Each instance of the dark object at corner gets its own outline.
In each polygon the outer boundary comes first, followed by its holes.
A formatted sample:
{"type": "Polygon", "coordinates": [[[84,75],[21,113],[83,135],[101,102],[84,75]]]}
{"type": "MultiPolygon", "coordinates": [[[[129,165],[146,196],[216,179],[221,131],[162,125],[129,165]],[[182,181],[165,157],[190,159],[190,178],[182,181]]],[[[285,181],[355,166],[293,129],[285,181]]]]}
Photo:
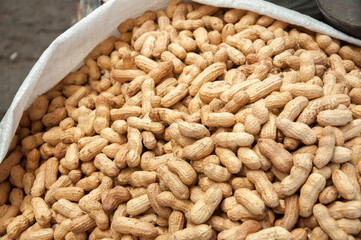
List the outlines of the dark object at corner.
{"type": "Polygon", "coordinates": [[[310,16],[316,19],[327,23],[337,29],[347,34],[355,37],[361,40],[361,0],[265,0],[273,3],[299,12],[310,16]]]}
{"type": "Polygon", "coordinates": [[[361,0],[317,0],[317,3],[320,10],[327,22],[331,25],[343,32],[359,39],[361,39],[361,0]]]}

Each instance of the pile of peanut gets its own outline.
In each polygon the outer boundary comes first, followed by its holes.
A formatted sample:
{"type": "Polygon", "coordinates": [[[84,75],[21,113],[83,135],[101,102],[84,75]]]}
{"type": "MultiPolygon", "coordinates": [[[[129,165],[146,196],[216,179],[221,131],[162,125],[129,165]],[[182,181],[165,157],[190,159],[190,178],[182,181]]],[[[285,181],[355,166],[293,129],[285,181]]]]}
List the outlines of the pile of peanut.
{"type": "Polygon", "coordinates": [[[0,239],[40,240],[55,239],[96,239],[119,240],[144,239],[205,240],[211,239],[282,240],[325,239],[342,240],[361,239],[361,176],[361,49],[346,45],[325,35],[310,32],[257,13],[236,9],[226,9],[194,3],[185,4],[178,0],[171,0],[166,10],[148,11],[136,19],[129,19],[117,26],[121,37],[111,36],[99,45],[84,59],[85,65],[75,72],[69,73],[60,83],[43,95],[38,97],[23,115],[7,156],[0,168],[0,239]]]}

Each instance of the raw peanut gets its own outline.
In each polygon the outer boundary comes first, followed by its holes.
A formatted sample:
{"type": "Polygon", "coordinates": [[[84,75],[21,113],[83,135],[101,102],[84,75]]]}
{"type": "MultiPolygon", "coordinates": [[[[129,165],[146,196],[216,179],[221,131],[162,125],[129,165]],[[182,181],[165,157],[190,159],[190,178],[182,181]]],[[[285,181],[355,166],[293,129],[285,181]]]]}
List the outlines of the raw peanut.
{"type": "Polygon", "coordinates": [[[178,123],[178,127],[179,131],[183,136],[196,139],[201,139],[205,137],[209,137],[210,135],[210,134],[207,128],[201,124],[193,123],[183,121],[178,123]]]}
{"type": "Polygon", "coordinates": [[[92,160],[95,156],[101,152],[104,147],[108,144],[108,140],[107,140],[103,138],[99,138],[85,145],[79,152],[79,159],[85,162],[92,160]]]}
{"type": "Polygon", "coordinates": [[[173,233],[177,231],[182,230],[185,222],[184,215],[182,212],[176,211],[172,211],[172,212],[169,217],[168,222],[168,231],[169,233],[173,233]]]}
{"type": "Polygon", "coordinates": [[[187,200],[182,200],[175,197],[172,193],[168,191],[165,191],[161,193],[156,197],[156,201],[160,204],[159,205],[166,207],[170,207],[174,209],[174,210],[178,210],[183,212],[187,212],[191,209],[194,204],[191,201],[187,200]]]}
{"type": "Polygon", "coordinates": [[[153,183],[149,185],[147,189],[147,194],[149,202],[150,205],[153,209],[160,217],[169,218],[171,213],[171,212],[170,208],[164,207],[159,204],[157,200],[157,197],[161,192],[162,191],[157,183],[153,183]]]}
{"type": "Polygon", "coordinates": [[[112,78],[121,83],[127,82],[132,80],[136,78],[136,77],[141,75],[145,75],[145,73],[141,70],[127,70],[117,69],[113,69],[112,68],[111,73],[112,78]]]}
{"type": "Polygon", "coordinates": [[[184,157],[190,160],[198,160],[208,155],[213,151],[214,147],[214,143],[211,137],[206,137],[202,139],[197,141],[194,143],[185,147],[184,146],[183,153],[184,157]]]}
{"type": "Polygon", "coordinates": [[[32,209],[33,209],[36,221],[42,226],[44,226],[48,224],[50,222],[51,218],[51,213],[49,208],[45,201],[42,198],[38,197],[34,197],[31,201],[32,209]]]}
{"type": "Polygon", "coordinates": [[[105,128],[109,127],[109,110],[110,112],[109,100],[105,97],[101,95],[102,96],[98,96],[96,100],[96,109],[95,113],[94,130],[98,133],[99,133],[105,128]]]}
{"type": "Polygon", "coordinates": [[[227,216],[233,221],[239,221],[237,220],[245,221],[250,219],[255,220],[261,220],[265,218],[265,216],[261,215],[255,215],[250,212],[241,204],[239,204],[235,202],[230,210],[227,211],[227,216]]]}
{"type": "Polygon", "coordinates": [[[99,229],[103,230],[107,229],[109,225],[109,221],[108,217],[105,213],[100,202],[99,202],[95,200],[91,199],[80,205],[83,211],[85,211],[91,217],[95,220],[96,224],[99,229]]]}
{"type": "Polygon", "coordinates": [[[23,177],[25,173],[25,171],[20,165],[16,165],[12,167],[10,171],[10,181],[15,187],[22,188],[24,187],[23,182],[23,177]]]}
{"type": "MultiPolygon", "coordinates": [[[[29,136],[28,136],[23,139],[22,140],[21,145],[22,143],[22,148],[25,150],[31,150],[43,144],[44,142],[42,138],[43,134],[43,132],[42,132],[29,136]]],[[[9,157],[16,159],[18,153],[20,154],[21,153],[15,151],[7,158],[11,158],[9,157]]],[[[15,163],[14,165],[16,165],[15,163]]]]}
{"type": "Polygon", "coordinates": [[[304,48],[307,50],[319,50],[318,44],[313,40],[311,36],[305,33],[300,33],[299,36],[299,44],[304,48]]]}
{"type": "Polygon", "coordinates": [[[127,122],[123,120],[117,120],[113,122],[111,126],[112,129],[119,134],[125,134],[127,131],[127,122]]]}
{"type": "Polygon", "coordinates": [[[214,211],[220,203],[222,199],[222,192],[219,188],[215,187],[216,188],[210,187],[206,192],[203,198],[196,202],[190,210],[190,211],[186,213],[186,218],[187,218],[192,222],[196,224],[201,224],[205,222],[210,218],[214,211]]]}
{"type": "Polygon", "coordinates": [[[105,154],[98,154],[95,158],[94,163],[95,167],[99,169],[100,171],[104,173],[110,177],[114,177],[118,175],[119,174],[119,170],[116,166],[114,162],[109,159],[105,154]]]}
{"type": "Polygon", "coordinates": [[[210,226],[205,224],[199,224],[201,225],[197,225],[190,227],[188,227],[182,230],[179,230],[173,233],[171,237],[174,239],[184,240],[189,239],[201,239],[208,240],[212,238],[212,231],[210,226]]]}
{"type": "Polygon", "coordinates": [[[53,127],[48,131],[43,134],[43,138],[44,142],[45,142],[54,146],[58,144],[61,140],[61,138],[63,131],[58,127],[53,127]]]}
{"type": "Polygon", "coordinates": [[[52,112],[50,113],[45,114],[42,118],[42,123],[47,127],[51,127],[57,125],[64,119],[67,117],[67,112],[65,108],[63,106],[62,108],[58,108],[52,112]]]}
{"type": "Polygon", "coordinates": [[[52,205],[52,209],[56,212],[63,215],[68,218],[73,219],[80,216],[84,214],[84,212],[79,208],[78,204],[73,203],[65,199],[60,199],[52,205]]]}
{"type": "Polygon", "coordinates": [[[302,228],[297,228],[291,231],[292,240],[293,239],[298,240],[307,240],[308,238],[308,234],[306,230],[302,228]]]}
{"type": "Polygon", "coordinates": [[[338,52],[340,48],[340,42],[337,40],[330,38],[329,36],[317,33],[316,36],[316,41],[320,48],[321,48],[329,55],[334,54],[338,52]]]}
{"type": "Polygon", "coordinates": [[[62,198],[72,201],[78,202],[84,195],[84,191],[82,188],[78,187],[60,187],[55,190],[55,198],[58,200],[62,198]]]}
{"type": "Polygon", "coordinates": [[[300,55],[300,59],[299,80],[302,82],[306,82],[311,79],[315,76],[315,65],[312,53],[305,51],[300,55]]]}
{"type": "Polygon", "coordinates": [[[252,220],[248,220],[244,222],[241,225],[232,227],[226,230],[220,232],[218,236],[218,239],[237,239],[241,240],[242,239],[246,239],[246,236],[253,233],[257,232],[262,229],[262,227],[260,223],[256,221],[252,220]]]}
{"type": "Polygon", "coordinates": [[[317,150],[315,157],[313,161],[314,165],[320,169],[321,168],[328,164],[332,159],[334,154],[335,144],[335,135],[334,131],[332,127],[327,126],[322,130],[321,137],[319,141],[319,147],[317,150]]]}
{"type": "MultiPolygon", "coordinates": [[[[231,229],[235,227],[240,226],[240,224],[231,220],[227,218],[217,216],[213,216],[209,219],[208,223],[217,231],[221,232],[226,230],[231,229]]],[[[229,234],[231,234],[236,231],[235,230],[233,231],[229,231],[229,234]]],[[[228,233],[227,231],[225,234],[228,233]]]]}
{"type": "Polygon", "coordinates": [[[343,126],[347,124],[352,121],[352,112],[349,110],[343,110],[336,109],[332,110],[328,110],[322,111],[317,115],[317,122],[322,126],[343,126]]]}
{"type": "Polygon", "coordinates": [[[41,170],[36,176],[35,180],[31,189],[31,195],[35,197],[39,197],[44,194],[45,188],[45,170],[41,170]]]}
{"type": "Polygon", "coordinates": [[[205,164],[202,165],[204,165],[203,168],[204,174],[212,180],[218,182],[224,182],[229,180],[231,176],[227,169],[221,166],[213,164],[214,163],[209,163],[205,164]]]}
{"type": "Polygon", "coordinates": [[[283,218],[276,221],[275,224],[276,226],[280,226],[285,228],[286,230],[291,231],[291,229],[293,229],[297,222],[299,214],[299,205],[298,203],[299,199],[298,195],[293,195],[285,198],[285,211],[284,216],[283,218]]]}
{"type": "Polygon", "coordinates": [[[282,172],[287,173],[289,173],[293,165],[292,156],[289,152],[281,147],[274,141],[270,139],[259,139],[258,142],[258,146],[260,151],[265,157],[269,158],[274,166],[275,167],[282,172]]]}
{"type": "Polygon", "coordinates": [[[352,151],[350,149],[338,146],[336,146],[334,150],[334,155],[332,161],[332,162],[337,163],[341,163],[339,164],[345,163],[351,160],[352,158],[352,151]]]}
{"type": "Polygon", "coordinates": [[[237,32],[238,32],[247,28],[248,26],[253,25],[255,24],[258,18],[258,13],[253,12],[249,11],[245,14],[247,15],[242,16],[240,20],[236,25],[235,23],[235,28],[237,32]]]}
{"type": "Polygon", "coordinates": [[[264,172],[259,170],[255,170],[257,171],[250,171],[246,174],[249,181],[256,185],[255,186],[257,191],[261,196],[266,205],[270,207],[275,207],[279,205],[279,199],[277,193],[275,192],[271,183],[264,172]]]}
{"type": "Polygon", "coordinates": [[[170,171],[166,165],[162,165],[157,168],[157,175],[160,180],[162,180],[169,189],[174,195],[176,198],[183,199],[188,199],[189,197],[189,190],[186,185],[182,183],[182,182],[176,174],[170,171]]]}
{"type": "Polygon", "coordinates": [[[45,164],[45,180],[44,178],[45,186],[48,190],[54,182],[55,183],[57,179],[59,163],[57,158],[54,157],[47,160],[47,161],[45,164]]]}
{"type": "Polygon", "coordinates": [[[175,158],[177,159],[167,161],[167,165],[170,171],[171,171],[177,174],[178,175],[180,180],[185,184],[189,186],[189,185],[193,185],[196,181],[197,175],[196,173],[190,164],[183,160],[178,158],[175,158]]]}
{"type": "Polygon", "coordinates": [[[361,66],[361,57],[360,53],[351,47],[346,45],[346,46],[341,47],[339,51],[340,56],[344,59],[351,60],[359,67],[361,66]]]}
{"type": "Polygon", "coordinates": [[[84,138],[84,133],[82,129],[78,127],[71,127],[62,132],[61,141],[64,143],[77,143],[83,136],[84,138]]]}
{"type": "Polygon", "coordinates": [[[213,81],[214,80],[220,75],[223,74],[223,73],[225,69],[225,64],[223,63],[214,63],[205,69],[193,80],[191,85],[189,88],[189,92],[191,96],[195,96],[196,94],[204,83],[213,81]]]}
{"type": "Polygon", "coordinates": [[[157,178],[157,174],[155,172],[145,171],[134,171],[130,176],[129,180],[129,184],[133,186],[134,187],[146,187],[152,183],[156,182],[157,178]]]}
{"type": "Polygon", "coordinates": [[[142,110],[140,107],[136,106],[127,106],[129,107],[124,107],[120,109],[112,109],[110,112],[111,119],[114,121],[119,120],[126,120],[128,117],[133,116],[138,117],[142,114],[142,110]]]}
{"type": "Polygon", "coordinates": [[[0,184],[0,194],[1,192],[0,199],[0,204],[1,206],[5,204],[7,201],[9,193],[11,189],[11,186],[9,182],[4,182],[0,184]]]}
{"type": "Polygon", "coordinates": [[[202,6],[198,8],[198,9],[191,12],[187,14],[187,19],[198,19],[202,17],[203,16],[207,15],[211,15],[216,12],[219,8],[217,7],[206,5],[202,5],[202,6]]]}
{"type": "Polygon", "coordinates": [[[232,151],[227,148],[217,147],[215,150],[216,155],[217,155],[224,166],[226,166],[227,169],[229,173],[234,174],[239,173],[242,167],[242,163],[232,151]]]}
{"type": "Polygon", "coordinates": [[[109,191],[106,195],[102,203],[103,210],[107,213],[116,209],[120,204],[121,203],[130,199],[130,194],[128,190],[120,186],[117,186],[109,191]]]}
{"type": "MultiPolygon", "coordinates": [[[[170,39],[169,33],[166,31],[161,31],[159,35],[157,37],[154,48],[153,49],[153,53],[152,51],[153,56],[159,58],[164,51],[166,50],[169,43],[170,39]]],[[[158,21],[159,26],[161,27],[159,23],[158,21]]],[[[162,18],[165,19],[167,18],[162,18]]]]}
{"type": "Polygon", "coordinates": [[[202,49],[202,46],[209,43],[208,33],[206,29],[202,27],[197,29],[196,29],[193,34],[194,37],[199,49],[202,49]]]}
{"type": "Polygon", "coordinates": [[[360,232],[361,228],[361,224],[360,220],[356,219],[353,220],[347,219],[344,218],[337,221],[337,226],[348,234],[353,235],[357,234],[360,232]]]}
{"type": "Polygon", "coordinates": [[[248,88],[247,87],[246,92],[249,96],[249,100],[251,103],[256,101],[266,96],[270,93],[276,90],[280,89],[282,82],[280,78],[276,76],[271,76],[262,81],[263,82],[256,83],[252,85],[248,88]]]}
{"type": "Polygon", "coordinates": [[[223,23],[222,19],[221,19],[217,17],[207,16],[203,16],[201,19],[204,21],[205,25],[205,27],[210,28],[214,29],[212,30],[221,31],[223,28],[223,23]]]}
{"type": "Polygon", "coordinates": [[[348,200],[352,200],[355,198],[356,194],[356,190],[355,188],[346,174],[340,170],[336,170],[332,172],[332,181],[334,184],[340,195],[344,198],[348,200]]]}
{"type": "Polygon", "coordinates": [[[126,142],[125,136],[124,135],[120,135],[112,129],[110,128],[105,128],[100,132],[100,136],[104,138],[105,139],[107,139],[110,143],[114,143],[123,144],[126,142]]]}
{"type": "Polygon", "coordinates": [[[174,104],[178,102],[187,95],[188,91],[188,85],[186,84],[179,84],[178,86],[169,92],[162,98],[161,102],[162,106],[166,107],[170,107],[174,105],[174,104]]]}
{"type": "Polygon", "coordinates": [[[140,161],[140,156],[142,149],[142,138],[140,132],[136,128],[128,127],[128,152],[126,158],[128,166],[133,167],[135,167],[139,165],[140,161]]]}
{"type": "Polygon", "coordinates": [[[80,180],[76,183],[76,186],[82,188],[86,191],[89,191],[94,189],[98,186],[100,182],[98,176],[97,175],[93,175],[84,178],[80,180]]]}
{"type": "Polygon", "coordinates": [[[29,112],[29,117],[31,121],[42,119],[42,118],[46,113],[48,108],[49,102],[48,98],[47,98],[44,96],[40,96],[36,98],[31,106],[30,105],[29,112]]]}
{"type": "Polygon", "coordinates": [[[274,19],[265,15],[263,16],[262,16],[257,20],[256,24],[261,26],[265,26],[266,27],[270,25],[274,22],[274,19]]]}
{"type": "Polygon", "coordinates": [[[347,175],[350,180],[352,184],[355,188],[356,190],[356,194],[355,199],[358,200],[360,199],[360,187],[358,183],[358,175],[356,167],[350,163],[346,163],[342,165],[341,170],[347,175]]]}
{"type": "Polygon", "coordinates": [[[254,140],[254,138],[251,134],[240,132],[222,132],[224,133],[219,133],[214,136],[214,141],[217,146],[223,147],[227,147],[231,148],[241,146],[248,146],[252,144],[254,140]]]}
{"type": "Polygon", "coordinates": [[[179,130],[178,123],[174,123],[170,125],[167,130],[168,130],[169,137],[175,141],[180,145],[183,147],[185,147],[189,145],[194,144],[195,142],[194,140],[188,137],[183,136],[180,132],[179,130]]]}
{"type": "Polygon", "coordinates": [[[248,240],[264,240],[268,239],[271,240],[290,240],[291,238],[291,233],[285,229],[281,227],[275,226],[277,227],[273,227],[266,229],[262,230],[256,233],[253,233],[249,235],[244,239],[248,240]]]}
{"type": "Polygon", "coordinates": [[[246,188],[240,188],[235,191],[234,195],[237,201],[238,202],[248,209],[251,213],[257,215],[261,215],[265,214],[266,210],[266,207],[264,203],[261,198],[260,198],[254,193],[250,190],[246,188]]]}
{"type": "Polygon", "coordinates": [[[325,204],[331,203],[332,202],[336,200],[338,196],[338,192],[336,188],[334,186],[330,186],[328,187],[327,187],[320,193],[319,198],[320,203],[325,204]]]}
{"type": "MultiPolygon", "coordinates": [[[[66,176],[60,176],[54,184],[52,184],[52,185],[46,193],[44,198],[46,203],[51,204],[52,204],[56,201],[55,194],[55,193],[58,188],[67,187],[71,185],[71,182],[70,177],[66,176]]],[[[40,174],[39,172],[38,176],[40,174]]],[[[34,183],[35,185],[35,182],[34,183]]]]}
{"type": "Polygon", "coordinates": [[[210,82],[206,83],[201,87],[199,91],[199,95],[200,99],[204,102],[209,103],[216,98],[219,98],[222,93],[223,92],[230,88],[230,85],[225,81],[217,81],[213,82],[210,82]]]}
{"type": "MultiPolygon", "coordinates": [[[[191,74],[192,77],[192,82],[200,72],[200,70],[204,70],[207,66],[208,65],[206,59],[204,59],[201,55],[194,53],[190,52],[192,53],[187,53],[187,55],[185,59],[185,63],[189,65],[189,71],[190,72],[186,71],[186,76],[191,74]]],[[[191,80],[187,81],[184,83],[190,83],[191,81],[191,80]]],[[[188,70],[187,66],[184,70],[188,70]]],[[[180,77],[180,81],[181,79],[183,80],[183,77],[180,77]]],[[[180,82],[181,84],[182,82],[182,81],[180,82]]]]}
{"type": "Polygon", "coordinates": [[[296,122],[291,122],[290,120],[286,119],[282,119],[278,118],[276,121],[277,126],[286,136],[291,137],[297,139],[301,141],[306,145],[310,145],[316,142],[317,138],[315,132],[305,124],[296,122]]]}
{"type": "Polygon", "coordinates": [[[127,202],[126,207],[126,212],[130,215],[136,216],[147,211],[150,207],[149,198],[148,200],[147,194],[143,194],[143,195],[133,198],[127,202]]]}
{"type": "Polygon", "coordinates": [[[327,208],[324,205],[320,204],[316,204],[313,208],[314,215],[319,223],[322,230],[326,232],[332,239],[348,239],[347,233],[337,226],[337,222],[332,218],[328,212],[327,208]]]}
{"type": "Polygon", "coordinates": [[[84,232],[96,226],[95,220],[88,215],[89,214],[84,214],[73,219],[71,225],[70,230],[75,233],[79,233],[84,232]]]}
{"type": "Polygon", "coordinates": [[[314,240],[318,239],[325,240],[329,239],[329,236],[319,227],[317,227],[313,229],[311,233],[310,239],[314,240]]]}
{"type": "Polygon", "coordinates": [[[211,127],[228,127],[233,126],[236,120],[235,121],[235,116],[231,113],[224,112],[222,113],[210,113],[206,116],[207,120],[207,125],[211,127]]]}
{"type": "Polygon", "coordinates": [[[113,228],[118,232],[119,232],[123,234],[131,234],[135,236],[144,237],[155,237],[159,234],[158,233],[157,229],[153,224],[141,221],[134,218],[120,217],[118,217],[118,218],[114,220],[113,228]]]}
{"type": "Polygon", "coordinates": [[[173,70],[173,66],[172,62],[168,61],[167,62],[163,62],[159,63],[157,68],[152,69],[148,74],[149,77],[153,79],[155,83],[158,83],[162,78],[166,76],[173,70]]]}
{"type": "MultiPolygon", "coordinates": [[[[16,217],[7,225],[6,230],[8,239],[13,239],[19,236],[21,232],[23,232],[30,224],[30,223],[27,218],[23,214],[16,217]]],[[[31,211],[30,209],[29,211],[31,211]]]]}
{"type": "Polygon", "coordinates": [[[307,98],[308,99],[312,99],[322,97],[323,93],[322,88],[318,86],[312,85],[314,84],[300,83],[293,83],[295,84],[291,84],[285,85],[280,88],[281,92],[287,91],[289,92],[295,97],[299,96],[303,96],[307,98]]]}
{"type": "Polygon", "coordinates": [[[343,133],[344,139],[347,140],[348,140],[357,136],[358,136],[361,131],[361,120],[357,119],[355,120],[353,120],[348,124],[340,128],[340,129],[343,133]]]}
{"type": "Polygon", "coordinates": [[[254,170],[260,169],[262,167],[262,163],[260,158],[255,151],[246,147],[239,147],[237,153],[239,160],[248,168],[254,170]]]}
{"type": "Polygon", "coordinates": [[[20,188],[13,188],[9,194],[9,198],[10,204],[16,206],[20,208],[21,205],[24,198],[24,194],[22,189],[20,188]]]}
{"type": "Polygon", "coordinates": [[[334,109],[338,107],[339,105],[337,99],[333,98],[328,98],[330,99],[320,99],[310,102],[308,106],[304,109],[298,118],[297,121],[298,122],[304,123],[309,125],[315,121],[317,116],[320,112],[325,110],[328,109],[334,109]]]}
{"type": "Polygon", "coordinates": [[[313,206],[316,202],[319,194],[323,189],[325,186],[326,182],[325,178],[321,175],[317,173],[312,173],[308,178],[304,185],[302,187],[300,191],[299,206],[300,212],[300,216],[304,217],[308,217],[312,215],[312,210],[313,206]]]}
{"type": "Polygon", "coordinates": [[[293,158],[294,166],[291,168],[290,175],[285,178],[281,181],[281,189],[282,193],[286,196],[290,196],[294,194],[301,186],[306,180],[311,170],[312,166],[312,160],[313,156],[312,155],[307,153],[302,153],[304,154],[295,154],[293,158]]]}
{"type": "Polygon", "coordinates": [[[352,219],[358,218],[361,214],[361,206],[359,202],[357,201],[353,201],[343,202],[337,201],[329,205],[328,209],[329,209],[330,216],[336,220],[343,218],[347,218],[352,219]]]}

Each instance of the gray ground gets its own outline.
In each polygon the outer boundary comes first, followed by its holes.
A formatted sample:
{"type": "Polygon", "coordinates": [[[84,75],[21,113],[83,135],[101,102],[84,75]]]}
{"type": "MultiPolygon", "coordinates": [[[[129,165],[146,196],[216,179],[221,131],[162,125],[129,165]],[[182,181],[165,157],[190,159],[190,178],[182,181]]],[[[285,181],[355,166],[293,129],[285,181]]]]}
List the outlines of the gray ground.
{"type": "Polygon", "coordinates": [[[17,90],[37,60],[43,52],[55,38],[76,22],[77,9],[79,1],[74,0],[1,0],[0,7],[0,120],[10,105],[17,90]],[[11,56],[16,59],[11,60],[11,56]]]}

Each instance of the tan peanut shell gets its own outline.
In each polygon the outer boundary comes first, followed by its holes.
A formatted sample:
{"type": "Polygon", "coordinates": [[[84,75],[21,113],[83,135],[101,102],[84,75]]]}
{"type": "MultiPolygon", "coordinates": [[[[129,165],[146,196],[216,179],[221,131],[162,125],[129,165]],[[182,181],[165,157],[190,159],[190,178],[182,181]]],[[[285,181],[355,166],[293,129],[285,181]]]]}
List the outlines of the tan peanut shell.
{"type": "Polygon", "coordinates": [[[254,12],[241,9],[225,9],[196,2],[184,3],[180,0],[170,0],[166,8],[155,11],[147,11],[118,25],[119,35],[111,35],[101,42],[84,58],[83,66],[67,75],[53,88],[26,104],[31,106],[23,112],[6,157],[0,166],[0,239],[105,239],[109,240],[144,239],[203,239],[356,239],[360,238],[361,196],[360,178],[361,164],[361,71],[361,49],[336,39],[254,12]]]}

